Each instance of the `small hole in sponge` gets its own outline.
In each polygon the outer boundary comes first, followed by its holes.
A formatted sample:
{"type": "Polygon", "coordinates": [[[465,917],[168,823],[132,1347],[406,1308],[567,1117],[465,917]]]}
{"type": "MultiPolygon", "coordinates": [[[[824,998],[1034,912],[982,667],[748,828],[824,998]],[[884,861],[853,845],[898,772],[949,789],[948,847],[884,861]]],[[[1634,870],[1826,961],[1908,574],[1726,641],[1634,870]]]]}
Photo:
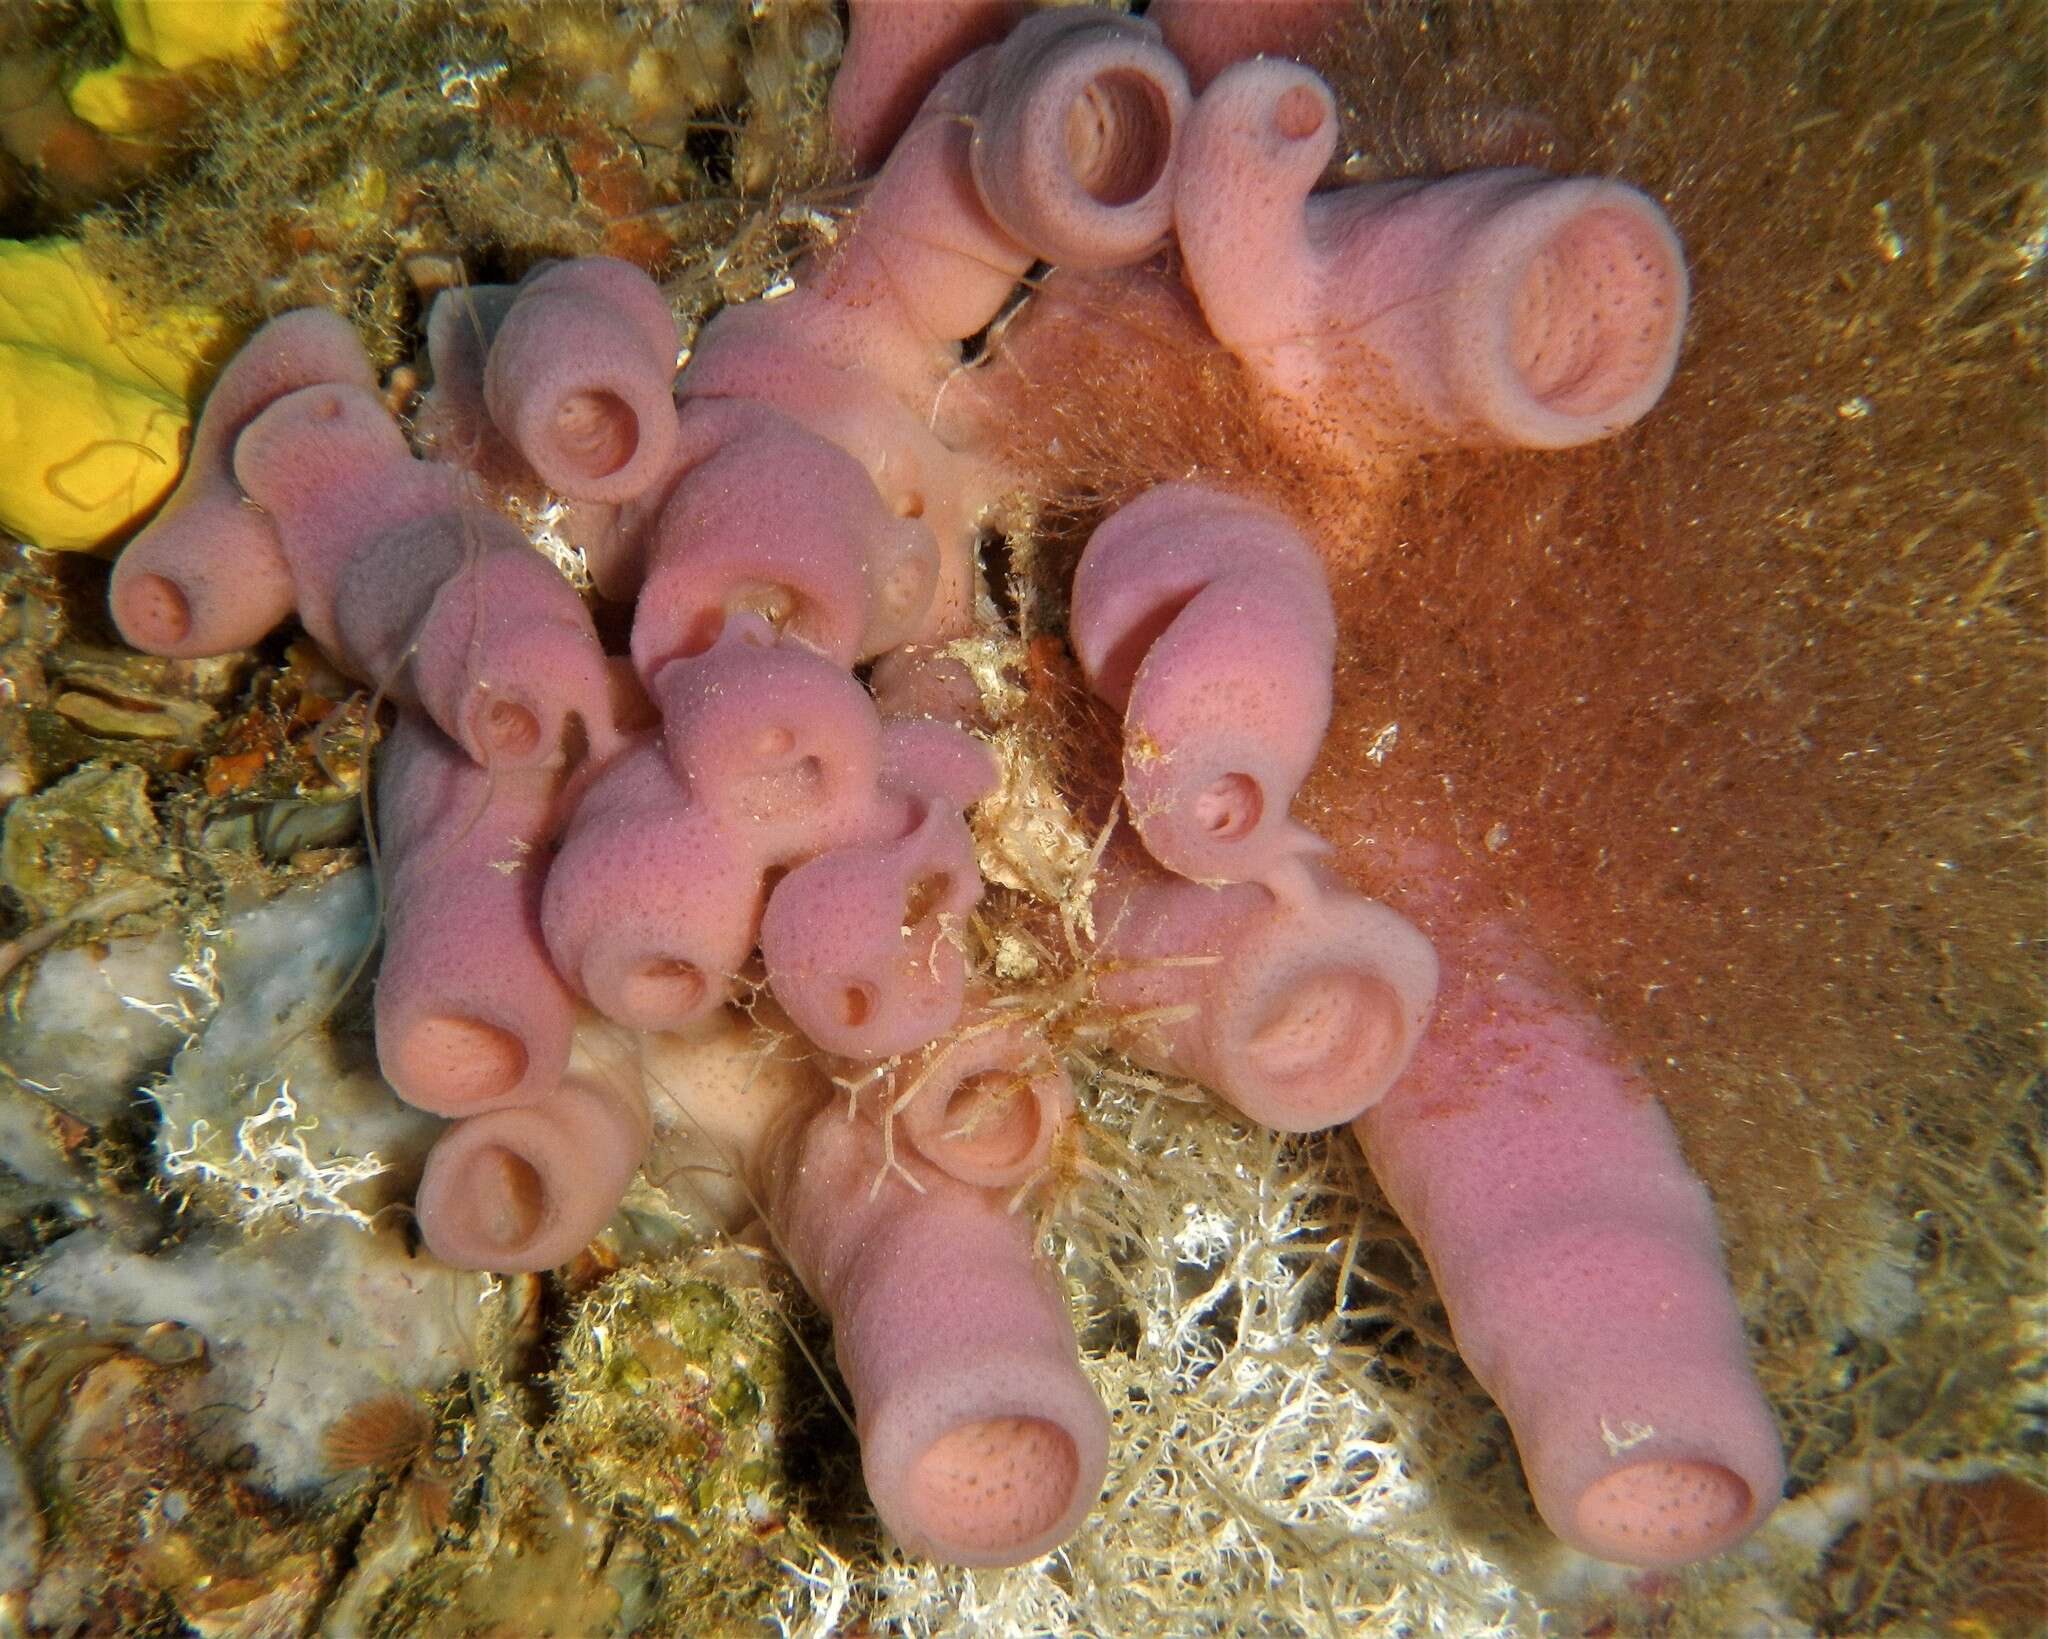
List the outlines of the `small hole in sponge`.
{"type": "Polygon", "coordinates": [[[465,1196],[477,1212],[477,1228],[492,1247],[504,1253],[514,1253],[529,1243],[545,1222],[547,1190],[538,1171],[525,1157],[502,1145],[479,1148],[465,1170],[465,1196]]]}
{"type": "Polygon", "coordinates": [[[395,1055],[396,1063],[386,1068],[404,1098],[442,1113],[458,1113],[504,1096],[525,1076],[528,1060],[524,1043],[514,1033],[468,1015],[440,1014],[421,1019],[405,1032],[395,1055]]]}
{"type": "Polygon", "coordinates": [[[1070,1507],[1079,1477],[1079,1457],[1072,1437],[1054,1421],[1022,1416],[1001,1416],[964,1423],[941,1436],[917,1459],[907,1478],[907,1503],[929,1536],[948,1550],[974,1555],[995,1554],[1038,1538],[1056,1524],[1070,1507]]]}
{"type": "Polygon", "coordinates": [[[838,999],[839,1022],[847,1029],[860,1029],[871,1019],[875,1011],[877,998],[874,987],[863,983],[843,986],[838,999]]]}
{"type": "Polygon", "coordinates": [[[1065,156],[1076,184],[1100,205],[1114,208],[1130,205],[1148,194],[1161,179],[1171,147],[1171,114],[1164,95],[1150,77],[1129,69],[1112,69],[1094,77],[1069,103],[1064,131],[1065,156]]]}
{"type": "Polygon", "coordinates": [[[1323,125],[1324,109],[1321,100],[1308,87],[1296,85],[1284,93],[1275,103],[1272,116],[1274,129],[1283,139],[1291,142],[1303,140],[1315,134],[1323,125]]]}
{"type": "Polygon", "coordinates": [[[637,416],[622,397],[600,388],[566,394],[556,405],[554,417],[555,452],[576,475],[589,480],[608,477],[627,466],[639,444],[637,416]]]}
{"type": "Polygon", "coordinates": [[[182,643],[191,632],[192,619],[189,601],[179,584],[158,574],[136,576],[122,587],[117,618],[124,635],[140,647],[155,649],[182,643]]]}
{"type": "Polygon", "coordinates": [[[1531,258],[1512,294],[1508,318],[1510,363],[1529,395],[1555,414],[1594,416],[1633,394],[1668,370],[1670,344],[1680,317],[1679,291],[1684,277],[1657,225],[1628,209],[1611,206],[1584,211],[1566,220],[1531,258]]]}
{"type": "Polygon", "coordinates": [[[1585,1491],[1575,1512],[1583,1540],[1577,1545],[1598,1556],[1636,1564],[1673,1564],[1715,1551],[1746,1522],[1752,1507],[1751,1488],[1727,1467],[1707,1461],[1663,1459],[1638,1463],[1604,1476],[1585,1491]]]}
{"type": "Polygon", "coordinates": [[[1194,822],[1207,836],[1218,841],[1234,841],[1242,839],[1257,827],[1263,814],[1263,800],[1259,784],[1253,776],[1242,773],[1231,773],[1214,782],[1196,797],[1193,809],[1194,822]]]}
{"type": "Polygon", "coordinates": [[[541,720],[530,708],[516,701],[501,699],[490,702],[482,715],[480,738],[490,760],[502,759],[522,761],[533,756],[539,749],[542,736],[541,720]]]}

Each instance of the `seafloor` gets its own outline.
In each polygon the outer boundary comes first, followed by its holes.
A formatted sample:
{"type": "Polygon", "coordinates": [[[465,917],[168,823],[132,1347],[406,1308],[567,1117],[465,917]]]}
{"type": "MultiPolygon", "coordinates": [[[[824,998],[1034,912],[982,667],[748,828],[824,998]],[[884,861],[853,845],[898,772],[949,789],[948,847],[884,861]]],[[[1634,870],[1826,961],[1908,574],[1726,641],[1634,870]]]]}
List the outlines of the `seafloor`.
{"type": "MultiPolygon", "coordinates": [[[[1265,448],[1212,360],[1171,385],[1104,374],[1061,384],[1043,408],[1060,453],[985,562],[1013,590],[985,663],[1014,686],[1007,744],[1019,790],[1078,750],[1017,622],[1059,620],[1040,573],[1121,495],[1198,462],[1286,500],[1330,543],[1342,634],[1337,720],[1304,810],[1337,836],[1369,805],[1449,797],[1477,868],[1535,920],[1646,1062],[1721,1210],[1762,1377],[1788,1438],[1791,1499],[1742,1550],[1682,1574],[1622,1575],[1551,1544],[1530,1511],[1504,1427],[1453,1354],[1424,1270],[1346,1140],[1280,1139],[1097,1057],[1051,1227],[1116,1435],[1106,1502],[1063,1554],[1005,1574],[945,1572],[897,1555],[867,1515],[819,1324],[771,1261],[697,1230],[686,1180],[653,1167],[602,1238],[564,1270],[502,1280],[441,1270],[419,1252],[405,1208],[433,1122],[400,1108],[376,1076],[365,1001],[377,910],[362,821],[372,704],[292,631],[222,660],[171,663],[125,651],[103,613],[110,552],[0,486],[18,531],[0,567],[0,1160],[1,1633],[271,1635],[900,1634],[2028,1634],[2048,1613],[2042,1155],[2043,261],[2048,258],[2048,14],[2034,4],[1794,4],[1365,6],[1321,56],[1346,117],[1346,179],[1515,162],[1621,175],[1664,201],[1687,245],[1697,303],[1679,379],[1656,415],[1615,443],[1559,455],[1441,457],[1369,508],[1265,448]]],[[[819,0],[302,0],[254,55],[147,75],[134,127],[112,137],[72,113],[83,77],[127,64],[129,2],[0,4],[0,321],[35,312],[4,280],[32,240],[73,240],[115,340],[196,311],[227,340],[293,305],[335,307],[402,373],[433,293],[592,250],[630,257],[662,277],[685,324],[768,289],[858,202],[821,119],[845,19],[819,0]]],[[[72,345],[45,326],[0,340],[0,430],[26,438],[36,353],[72,345]]],[[[1057,836],[1007,890],[1020,938],[1044,920],[1028,889],[1075,867],[1057,836]]]]}

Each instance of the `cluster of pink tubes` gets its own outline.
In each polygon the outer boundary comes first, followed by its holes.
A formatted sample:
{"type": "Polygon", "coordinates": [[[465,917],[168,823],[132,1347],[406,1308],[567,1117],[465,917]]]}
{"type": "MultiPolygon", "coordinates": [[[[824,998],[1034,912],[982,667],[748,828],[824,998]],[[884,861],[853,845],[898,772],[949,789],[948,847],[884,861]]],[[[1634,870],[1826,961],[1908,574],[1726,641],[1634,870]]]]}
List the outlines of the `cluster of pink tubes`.
{"type": "MultiPolygon", "coordinates": [[[[965,814],[998,780],[964,672],[944,646],[974,630],[978,519],[1010,482],[995,459],[1001,396],[978,393],[962,358],[1035,265],[1168,283],[1162,248],[1279,430],[1341,454],[1480,442],[1558,447],[1608,435],[1654,403],[1675,362],[1687,287],[1675,237],[1654,203],[1620,183],[1508,172],[1312,193],[1337,134],[1328,87],[1282,56],[1327,22],[1330,6],[1159,0],[1152,20],[979,1],[895,7],[858,1],[834,116],[854,153],[883,162],[858,213],[782,294],[717,314],[678,373],[678,336],[662,292],[628,265],[591,258],[440,298],[426,324],[432,385],[407,438],[342,320],[300,311],[267,325],[216,384],[176,496],[116,567],[113,612],[138,648],[194,656],[252,644],[293,612],[339,666],[399,705],[377,778],[387,923],[376,1010],[381,1067],[402,1098],[449,1118],[417,1197],[428,1247],[468,1267],[542,1269],[572,1256],[611,1215],[664,1120],[715,1149],[799,1276],[832,1316],[876,1509],[906,1550],[968,1565],[1011,1564],[1059,1545],[1093,1507],[1107,1464],[1107,1418],[1081,1370],[1063,1296],[1016,1201],[1052,1165],[1074,1093],[1054,1045],[968,965],[963,927],[984,888],[965,814]],[[609,619],[592,612],[497,505],[552,497],[609,619]],[[803,1045],[804,1067],[757,1075],[741,1003],[803,1045]]],[[[1486,966],[1449,972],[1450,1039],[1423,1038],[1439,975],[1432,943],[1390,910],[1343,889],[1289,809],[1329,723],[1335,628],[1320,561],[1284,516],[1195,480],[1158,487],[1114,513],[1090,540],[1074,584],[1070,636],[1089,686],[1123,718],[1123,825],[1103,861],[1094,907],[1100,992],[1135,1059],[1201,1081],[1253,1120],[1296,1131],[1354,1120],[1438,1273],[1463,1348],[1512,1418],[1543,1513],[1567,1539],[1636,1564],[1676,1563],[1733,1541],[1775,1497],[1775,1443],[1748,1374],[1704,1195],[1595,1024],[1505,931],[1431,930],[1486,966]],[[1440,1152],[1428,1120],[1470,1124],[1440,1152]],[[1592,1156],[1638,1180],[1610,1190],[1592,1156]],[[1596,1348],[1599,1370],[1551,1371],[1596,1348]]]]}

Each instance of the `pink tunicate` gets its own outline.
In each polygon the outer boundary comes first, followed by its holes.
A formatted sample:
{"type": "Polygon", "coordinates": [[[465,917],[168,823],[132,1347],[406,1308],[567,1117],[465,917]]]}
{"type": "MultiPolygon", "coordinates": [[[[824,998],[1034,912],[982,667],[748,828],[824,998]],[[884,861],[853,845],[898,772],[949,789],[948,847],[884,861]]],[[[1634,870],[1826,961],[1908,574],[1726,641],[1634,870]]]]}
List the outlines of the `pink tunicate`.
{"type": "Polygon", "coordinates": [[[761,953],[775,997],[804,1034],[822,1050],[863,1059],[884,1058],[925,1045],[954,1025],[965,995],[965,962],[957,941],[957,926],[983,890],[970,834],[956,811],[921,799],[910,799],[904,834],[889,840],[833,850],[794,868],[775,885],[760,925],[761,953]]]}
{"type": "Polygon", "coordinates": [[[506,1273],[543,1270],[566,1262],[584,1248],[611,1217],[646,1152],[651,1129],[636,1056],[618,1056],[616,1062],[575,1064],[544,1104],[463,1118],[441,1135],[429,1154],[414,1204],[423,1239],[433,1256],[455,1267],[506,1273]]]}
{"type": "Polygon", "coordinates": [[[587,501],[620,502],[643,492],[664,479],[676,458],[677,436],[671,393],[678,357],[678,335],[666,299],[647,276],[631,264],[607,257],[583,257],[546,266],[520,285],[491,342],[484,375],[484,396],[493,422],[544,482],[564,495],[587,501]]]}
{"type": "Polygon", "coordinates": [[[620,755],[585,791],[548,872],[540,913],[547,944],[558,971],[610,1019],[640,1029],[678,1029],[724,1002],[754,945],[761,914],[763,867],[745,831],[730,828],[709,808],[692,805],[659,744],[652,740],[620,755]]]}
{"type": "Polygon", "coordinates": [[[888,1111],[899,1139],[940,1172],[972,1185],[1013,1189],[1046,1168],[1055,1142],[1074,1112],[1074,1090],[1063,1064],[1041,1034],[1024,1023],[989,1010],[969,1008],[954,1031],[925,1054],[897,1070],[875,1090],[876,1103],[888,1111]]]}
{"type": "Polygon", "coordinates": [[[683,417],[686,446],[710,451],[684,472],[652,526],[646,575],[635,610],[630,646],[637,667],[650,682],[669,662],[707,651],[733,615],[748,612],[845,667],[866,653],[871,607],[865,567],[870,553],[899,551],[904,535],[923,526],[890,516],[858,462],[772,409],[740,401],[693,402],[683,417]]]}
{"type": "Polygon", "coordinates": [[[1774,1508],[1785,1480],[1779,1439],[1748,1362],[1743,1324],[1724,1270],[1713,1211],[1704,1188],[1685,1164],[1666,1116],[1586,1005],[1507,928],[1494,924],[1454,947],[1438,1017],[1399,1085],[1355,1127],[1389,1200],[1420,1244],[1440,1290],[1460,1355],[1507,1415],[1539,1513],[1562,1540],[1596,1557],[1649,1568],[1680,1565],[1727,1549],[1774,1508]]]}
{"type": "Polygon", "coordinates": [[[1285,859],[1318,846],[1287,810],[1318,754],[1331,710],[1336,623],[1316,555],[1283,516],[1262,505],[1191,484],[1160,485],[1121,509],[1095,532],[1076,572],[1071,629],[1083,670],[1099,693],[1124,707],[1123,787],[1127,809],[1149,852],[1168,869],[1201,881],[1256,881],[1285,859]]]}
{"type": "Polygon", "coordinates": [[[1162,30],[1166,46],[1185,64],[1192,87],[1201,91],[1232,63],[1257,56],[1294,57],[1314,45],[1357,8],[1357,0],[1153,0],[1146,17],[1162,30]]]}
{"type": "Polygon", "coordinates": [[[863,170],[874,170],[887,156],[944,70],[976,49],[1001,40],[1031,7],[1023,0],[849,0],[849,36],[830,90],[829,115],[833,136],[863,170]]]}
{"type": "Polygon", "coordinates": [[[909,1158],[886,1164],[878,1128],[828,1101],[783,1140],[761,1179],[776,1246],[833,1321],[835,1355],[853,1400],[867,1489],[884,1524],[907,1554],[968,1566],[1014,1565],[1055,1549],[1078,1529],[1099,1494],[1106,1467],[1108,1421],[1081,1367],[1064,1296],[1037,1249],[1030,1216],[1009,1213],[1001,1195],[960,1183],[909,1158]]]}
{"type": "Polygon", "coordinates": [[[997,51],[974,121],[970,160],[975,185],[989,216],[1040,260],[1083,268],[1122,266],[1141,261],[1164,244],[1172,219],[1171,171],[1176,141],[1191,100],[1185,72],[1148,22],[1081,7],[1038,12],[1018,25],[997,51]]]}
{"type": "Polygon", "coordinates": [[[766,624],[750,617],[733,621],[712,649],[702,655],[669,663],[654,680],[653,693],[661,709],[667,757],[694,804],[709,809],[730,829],[748,835],[750,851],[767,866],[792,864],[825,850],[861,839],[872,829],[873,792],[882,764],[882,730],[871,699],[850,672],[798,644],[774,644],[766,624]]]}
{"type": "Polygon", "coordinates": [[[1338,887],[1301,861],[1287,868],[1280,893],[1259,885],[1207,886],[1158,872],[1122,843],[1106,857],[1093,911],[1104,958],[1097,975],[1097,996],[1121,1015],[1118,1042],[1142,1064],[1199,1082],[1259,1124],[1285,1131],[1315,1131],[1353,1118],[1387,1093],[1420,1040],[1436,987],[1436,958],[1428,941],[1392,909],[1338,887]]]}
{"type": "Polygon", "coordinates": [[[238,352],[212,387],[197,425],[184,474],[158,516],[123,550],[113,573],[110,595],[113,617],[125,640],[144,651],[187,658],[222,653],[254,643],[290,614],[296,602],[292,579],[271,517],[247,505],[235,479],[233,460],[237,442],[246,426],[275,401],[309,386],[330,382],[368,390],[375,380],[360,343],[348,322],[324,310],[306,309],[283,315],[267,324],[238,352]]]}
{"type": "Polygon", "coordinates": [[[1688,282],[1680,245],[1663,211],[1644,193],[1609,178],[1557,179],[1529,169],[1478,171],[1436,182],[1383,182],[1310,195],[1337,143],[1336,109],[1327,86],[1308,69],[1262,58],[1227,69],[1199,99],[1187,125],[1176,187],[1175,224],[1186,276],[1216,337],[1249,367],[1291,425],[1347,453],[1465,444],[1561,448],[1603,438],[1640,419],[1659,399],[1675,368],[1686,312],[1688,282]]]}
{"type": "Polygon", "coordinates": [[[544,847],[555,818],[558,776],[553,770],[492,771],[479,767],[420,713],[405,710],[379,755],[377,773],[380,858],[385,886],[384,952],[376,992],[376,1031],[380,1068],[401,1098],[438,1114],[459,1116],[536,1102],[550,1094],[568,1061],[574,1004],[549,959],[540,928],[544,847]]]}

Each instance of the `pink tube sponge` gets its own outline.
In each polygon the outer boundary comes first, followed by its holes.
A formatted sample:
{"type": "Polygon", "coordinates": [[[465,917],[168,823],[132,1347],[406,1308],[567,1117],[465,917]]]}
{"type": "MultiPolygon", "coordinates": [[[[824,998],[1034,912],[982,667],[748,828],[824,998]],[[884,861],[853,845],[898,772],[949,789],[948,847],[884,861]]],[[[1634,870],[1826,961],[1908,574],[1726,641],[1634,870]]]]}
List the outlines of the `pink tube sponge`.
{"type": "Polygon", "coordinates": [[[1487,928],[1460,957],[1436,1022],[1399,1086],[1356,1127],[1387,1197],[1420,1243],[1442,1294],[1459,1352],[1508,1418],[1539,1513],[1560,1539],[1596,1557],[1647,1567],[1675,1566],[1722,1551],[1751,1530],[1776,1504],[1785,1478],[1778,1437],[1748,1364],[1743,1326],[1723,1269],[1714,1217],[1704,1189],[1684,1164],[1668,1121],[1586,1007],[1510,933],[1487,928]]]}
{"type": "Polygon", "coordinates": [[[558,970],[610,1019],[640,1029],[681,1028],[722,1003],[754,946],[761,913],[763,868],[744,832],[729,830],[711,809],[692,805],[658,744],[649,742],[621,755],[585,791],[549,870],[540,912],[547,944],[558,970]]]}
{"type": "Polygon", "coordinates": [[[156,519],[126,547],[115,567],[110,594],[113,617],[125,640],[144,651],[187,658],[222,653],[254,643],[290,614],[294,605],[293,583],[271,518],[247,506],[234,478],[233,456],[244,429],[269,405],[303,388],[329,382],[369,390],[375,380],[354,330],[341,317],[311,308],[284,315],[264,326],[236,355],[213,386],[197,425],[184,475],[156,519]]]}
{"type": "Polygon", "coordinates": [[[932,551],[926,526],[890,515],[857,461],[772,409],[739,401],[695,401],[683,417],[686,447],[700,455],[681,477],[652,527],[648,570],[636,607],[631,642],[635,664],[649,681],[673,659],[701,654],[715,642],[730,615],[748,612],[846,667],[870,651],[869,561],[932,551]]]}
{"type": "Polygon", "coordinates": [[[826,1051],[863,1059],[885,1058],[923,1046],[953,1026],[965,995],[965,962],[957,941],[960,921],[979,898],[982,886],[970,834],[957,813],[937,804],[913,799],[903,834],[885,841],[834,850],[795,868],[775,886],[761,923],[761,953],[777,1000],[810,1041],[826,1051]]]}
{"type": "Polygon", "coordinates": [[[1026,0],[865,0],[849,0],[849,37],[830,90],[829,115],[833,136],[863,170],[872,170],[885,159],[944,70],[976,49],[1000,40],[1031,9],[1026,0]]]}
{"type": "Polygon", "coordinates": [[[1076,571],[1070,631],[1090,686],[1125,710],[1123,760],[1126,807],[1149,852],[1172,871],[1203,881],[1259,880],[1287,858],[1319,847],[1287,811],[1318,753],[1330,716],[1336,627],[1320,562],[1287,520],[1263,505],[1192,484],[1160,485],[1118,511],[1094,533],[1076,571]]]}
{"type": "Polygon", "coordinates": [[[381,1071],[401,1097],[419,1107],[451,1117],[534,1102],[551,1092],[568,1060],[574,1005],[551,964],[540,930],[542,848],[553,823],[558,776],[550,771],[491,772],[477,766],[422,716],[407,710],[381,752],[377,776],[380,856],[385,875],[384,951],[376,994],[376,1031],[381,1071]]]}
{"type": "Polygon", "coordinates": [[[716,645],[704,655],[669,663],[656,678],[653,691],[663,717],[666,754],[694,803],[712,811],[728,828],[748,834],[754,854],[767,866],[794,863],[858,839],[872,830],[875,787],[882,763],[882,727],[867,692],[849,672],[798,644],[770,644],[771,631],[755,617],[734,620],[716,645]]]}
{"type": "Polygon", "coordinates": [[[1099,1494],[1106,1467],[1108,1422],[1081,1369],[1064,1297],[1036,1250],[1030,1219],[1005,1211],[1002,1199],[913,1164],[916,1188],[884,1163],[879,1130],[829,1102],[785,1138],[764,1182],[775,1243],[834,1323],[835,1354],[854,1402],[867,1489],[885,1526],[908,1553],[967,1566],[1015,1565],[1056,1548],[1076,1530],[1099,1494]]]}
{"type": "Polygon", "coordinates": [[[1480,171],[1429,184],[1405,180],[1309,195],[1336,146],[1336,114],[1328,88],[1310,70],[1262,58],[1226,69],[1198,101],[1188,122],[1176,187],[1175,222],[1186,274],[1212,330],[1274,396],[1291,424],[1352,454],[1387,445],[1493,444],[1557,449],[1605,437],[1643,417],[1662,394],[1676,363],[1686,313],[1687,279],[1680,246],[1663,212],[1643,193],[1610,179],[1555,179],[1530,170],[1480,171]]]}
{"type": "Polygon", "coordinates": [[[484,376],[484,396],[493,422],[544,482],[564,495],[581,500],[618,502],[642,493],[665,477],[675,458],[677,437],[671,394],[678,356],[678,335],[666,299],[645,273],[625,262],[605,257],[584,257],[546,266],[521,284],[491,342],[484,376]]]}
{"type": "Polygon", "coordinates": [[[1254,56],[1293,57],[1314,44],[1356,9],[1353,0],[1153,0],[1146,17],[1161,28],[1166,45],[1182,60],[1194,89],[1202,90],[1228,65],[1254,56]]]}
{"type": "Polygon", "coordinates": [[[976,188],[991,218],[1040,260],[1083,268],[1122,266],[1143,260],[1164,243],[1172,217],[1171,167],[1177,135],[1191,101],[1185,74],[1151,23],[1088,9],[1041,11],[1016,26],[996,54],[977,113],[969,158],[976,188]]]}
{"type": "Polygon", "coordinates": [[[1261,886],[1209,887],[1159,873],[1113,845],[1094,910],[1105,958],[1096,978],[1100,999],[1126,1015],[1119,1042],[1141,1063],[1200,1082],[1255,1122],[1284,1131],[1312,1131],[1351,1119],[1383,1096],[1415,1051],[1436,990],[1436,958],[1428,941],[1392,909],[1343,890],[1299,862],[1280,875],[1284,896],[1261,886]]]}
{"type": "Polygon", "coordinates": [[[646,1152],[651,1131],[637,1058],[574,1065],[544,1104],[468,1117],[449,1128],[432,1147],[418,1191],[415,1210],[427,1249],[446,1264],[505,1273],[543,1270],[567,1261],[588,1244],[612,1215],[646,1152]]]}

